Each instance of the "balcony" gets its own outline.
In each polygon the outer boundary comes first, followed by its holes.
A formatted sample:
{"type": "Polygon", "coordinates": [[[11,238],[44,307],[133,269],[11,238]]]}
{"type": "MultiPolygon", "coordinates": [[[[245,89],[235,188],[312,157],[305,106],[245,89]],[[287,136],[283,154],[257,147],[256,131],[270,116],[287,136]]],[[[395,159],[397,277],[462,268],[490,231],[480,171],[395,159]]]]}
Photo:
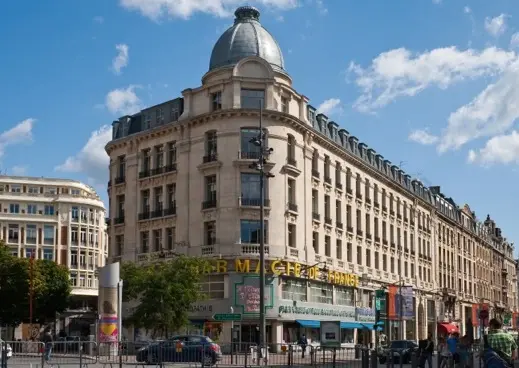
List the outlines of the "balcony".
{"type": "Polygon", "coordinates": [[[218,159],[218,154],[216,153],[213,153],[203,156],[203,163],[207,163],[216,162],[218,159]]]}
{"type": "Polygon", "coordinates": [[[388,212],[388,207],[386,206],[382,206],[382,211],[386,213],[388,212]]]}
{"type": "Polygon", "coordinates": [[[287,165],[289,165],[293,167],[297,167],[297,162],[294,158],[288,157],[287,160],[287,165]]]}
{"type": "Polygon", "coordinates": [[[150,219],[150,211],[144,211],[146,212],[139,213],[138,218],[139,221],[146,220],[150,219]]]}
{"type": "Polygon", "coordinates": [[[325,176],[324,180],[326,184],[327,184],[331,186],[332,185],[332,181],[331,177],[327,176],[325,176]]]}
{"type": "Polygon", "coordinates": [[[125,183],[125,176],[118,176],[120,177],[116,177],[114,181],[115,183],[115,185],[121,184],[125,183]]]}
{"type": "Polygon", "coordinates": [[[370,206],[372,202],[371,199],[372,198],[366,197],[365,201],[367,205],[368,203],[370,206]]]}
{"type": "Polygon", "coordinates": [[[397,218],[398,220],[402,220],[402,216],[399,212],[399,214],[397,214],[397,218]]]}
{"type": "Polygon", "coordinates": [[[152,218],[156,218],[163,217],[164,211],[163,209],[158,209],[156,210],[155,210],[151,212],[151,216],[152,218]]]}
{"type": "Polygon", "coordinates": [[[344,226],[342,222],[337,221],[336,223],[336,227],[339,229],[343,229],[344,226]]]}
{"type": "MultiPolygon", "coordinates": [[[[260,207],[261,205],[261,200],[258,198],[241,198],[241,206],[252,207],[260,207]]],[[[263,205],[266,207],[270,207],[270,200],[265,198],[263,201],[263,205]]]]}
{"type": "Polygon", "coordinates": [[[312,212],[312,219],[316,221],[320,221],[320,214],[315,212],[312,212]]]}
{"type": "Polygon", "coordinates": [[[114,225],[117,225],[124,224],[125,220],[124,214],[123,216],[121,216],[114,218],[114,225]]]}
{"type": "Polygon", "coordinates": [[[336,181],[335,186],[337,189],[342,191],[343,187],[342,183],[338,182],[337,183],[336,181]]]}
{"type": "Polygon", "coordinates": [[[356,232],[357,236],[361,236],[362,238],[363,234],[363,231],[359,229],[358,228],[356,232]]]}
{"type": "Polygon", "coordinates": [[[202,202],[202,208],[203,210],[215,208],[217,207],[217,200],[215,199],[210,199],[212,200],[207,200],[202,202]]]}
{"type": "Polygon", "coordinates": [[[381,208],[380,207],[380,203],[375,200],[374,203],[374,207],[377,209],[381,208]]]}
{"type": "Polygon", "coordinates": [[[384,239],[383,241],[383,245],[387,246],[388,244],[388,240],[384,239]]]}
{"type": "Polygon", "coordinates": [[[164,173],[167,173],[177,171],[177,163],[173,163],[166,165],[164,168],[164,173]]]}
{"type": "Polygon", "coordinates": [[[298,208],[297,204],[289,202],[287,205],[288,209],[288,211],[294,212],[298,212],[298,208]]]}
{"type": "Polygon", "coordinates": [[[320,174],[318,170],[312,169],[312,177],[317,178],[321,177],[320,176],[320,174]]]}
{"type": "Polygon", "coordinates": [[[346,191],[346,192],[348,195],[352,195],[353,193],[352,189],[351,188],[347,186],[346,191]]]}
{"type": "Polygon", "coordinates": [[[395,215],[395,211],[391,209],[390,212],[390,216],[394,217],[395,215]]]}
{"type": "Polygon", "coordinates": [[[328,217],[325,216],[325,224],[330,225],[331,227],[332,223],[332,218],[328,217]]]}
{"type": "Polygon", "coordinates": [[[366,235],[366,238],[369,240],[373,239],[372,238],[372,234],[368,232],[366,235]]]}
{"type": "Polygon", "coordinates": [[[380,243],[380,237],[379,236],[375,236],[375,241],[376,243],[380,243]]]}
{"type": "Polygon", "coordinates": [[[356,199],[361,200],[362,200],[363,197],[362,194],[361,194],[357,192],[356,195],[356,199]]]}
{"type": "Polygon", "coordinates": [[[164,216],[171,216],[176,215],[176,207],[174,202],[173,205],[170,207],[166,209],[164,209],[164,216]]]}
{"type": "Polygon", "coordinates": [[[351,226],[347,226],[347,232],[352,233],[353,233],[353,227],[351,226]]]}
{"type": "Polygon", "coordinates": [[[151,174],[150,170],[146,169],[140,172],[139,173],[139,179],[141,179],[151,176],[151,174]]]}
{"type": "Polygon", "coordinates": [[[256,151],[249,152],[247,151],[241,151],[240,154],[240,159],[251,160],[256,160],[260,158],[260,152],[256,151]]]}

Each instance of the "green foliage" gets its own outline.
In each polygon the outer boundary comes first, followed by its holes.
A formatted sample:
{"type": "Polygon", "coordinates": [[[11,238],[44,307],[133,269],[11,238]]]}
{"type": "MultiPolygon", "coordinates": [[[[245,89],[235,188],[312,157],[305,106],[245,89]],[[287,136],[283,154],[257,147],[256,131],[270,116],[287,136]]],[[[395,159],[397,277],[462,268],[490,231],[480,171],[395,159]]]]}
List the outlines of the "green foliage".
{"type": "Polygon", "coordinates": [[[69,276],[67,268],[48,260],[33,260],[32,265],[30,259],[16,257],[11,255],[9,249],[0,241],[0,324],[5,325],[16,326],[25,321],[30,321],[30,306],[31,274],[32,272],[33,310],[33,322],[44,323],[55,318],[55,314],[62,312],[67,308],[71,287],[69,281],[69,276]]]}
{"type": "Polygon", "coordinates": [[[134,301],[138,303],[124,324],[131,325],[151,331],[154,335],[165,336],[170,332],[177,331],[188,324],[188,312],[192,304],[205,298],[199,284],[203,275],[202,271],[208,267],[208,263],[203,259],[184,256],[180,255],[172,260],[141,265],[130,263],[123,263],[121,270],[122,278],[124,283],[123,290],[123,301],[134,301]]]}

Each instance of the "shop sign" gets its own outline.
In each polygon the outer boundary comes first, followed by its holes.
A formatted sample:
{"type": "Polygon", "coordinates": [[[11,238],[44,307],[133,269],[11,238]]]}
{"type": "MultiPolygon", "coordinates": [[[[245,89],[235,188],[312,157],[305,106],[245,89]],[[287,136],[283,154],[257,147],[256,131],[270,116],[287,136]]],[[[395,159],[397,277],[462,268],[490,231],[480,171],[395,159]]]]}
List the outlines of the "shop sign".
{"type": "Polygon", "coordinates": [[[355,309],[352,307],[345,309],[324,308],[316,307],[297,306],[289,305],[279,305],[278,313],[281,315],[303,315],[320,317],[324,316],[331,317],[339,317],[343,320],[348,319],[354,322],[355,318],[355,309]]]}
{"type": "Polygon", "coordinates": [[[371,308],[356,308],[356,321],[363,322],[375,323],[376,319],[375,310],[371,308]]]}
{"type": "MultiPolygon", "coordinates": [[[[258,314],[260,311],[260,285],[258,276],[243,276],[243,281],[235,284],[234,286],[235,290],[235,306],[242,308],[242,313],[246,315],[249,314],[258,314]]],[[[272,285],[265,285],[265,309],[272,308],[273,304],[273,290],[272,285]]]]}
{"type": "MultiPolygon", "coordinates": [[[[278,276],[282,275],[315,280],[326,280],[330,283],[343,286],[358,287],[359,283],[359,277],[355,274],[341,272],[325,269],[318,266],[307,266],[301,263],[282,260],[265,260],[265,273],[268,274],[278,276]]],[[[215,260],[203,271],[206,273],[226,273],[233,272],[249,274],[248,273],[259,275],[260,269],[258,260],[254,259],[237,259],[233,260],[215,260]]]]}
{"type": "Polygon", "coordinates": [[[189,311],[193,313],[198,312],[212,312],[213,310],[213,306],[211,305],[191,305],[189,311]]]}

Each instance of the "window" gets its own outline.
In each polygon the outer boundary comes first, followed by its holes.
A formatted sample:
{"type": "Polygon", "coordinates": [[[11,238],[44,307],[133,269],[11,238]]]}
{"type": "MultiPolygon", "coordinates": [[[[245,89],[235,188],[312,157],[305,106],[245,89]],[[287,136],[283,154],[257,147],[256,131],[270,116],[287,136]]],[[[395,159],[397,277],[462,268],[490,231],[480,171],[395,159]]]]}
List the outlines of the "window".
{"type": "Polygon", "coordinates": [[[120,218],[124,218],[125,213],[125,209],[124,205],[125,201],[125,197],[124,195],[120,195],[116,197],[117,209],[117,216],[120,218]]]}
{"type": "Polygon", "coordinates": [[[162,125],[164,122],[164,112],[162,108],[158,108],[156,111],[156,124],[158,125],[162,125]]]}
{"type": "Polygon", "coordinates": [[[155,168],[162,168],[164,165],[164,146],[162,145],[155,147],[155,168]]]}
{"type": "Polygon", "coordinates": [[[57,189],[54,187],[46,187],[45,190],[45,194],[48,194],[53,195],[57,194],[57,189]]]}
{"type": "Polygon", "coordinates": [[[312,211],[314,214],[318,214],[319,212],[318,191],[315,189],[313,189],[312,192],[312,211]]]}
{"type": "Polygon", "coordinates": [[[19,204],[10,204],[10,213],[16,213],[16,214],[20,212],[20,208],[19,204]]]}
{"type": "Polygon", "coordinates": [[[280,100],[280,107],[281,107],[280,111],[284,113],[288,113],[288,103],[289,103],[287,98],[285,97],[281,97],[280,100]]]}
{"type": "Polygon", "coordinates": [[[355,305],[354,300],[354,290],[351,288],[346,287],[336,286],[336,293],[337,303],[338,305],[349,306],[353,306],[355,305]]]}
{"type": "Polygon", "coordinates": [[[35,187],[31,186],[28,189],[28,193],[31,194],[39,194],[40,192],[39,187],[35,187]]]}
{"type": "MultiPolygon", "coordinates": [[[[241,243],[248,244],[260,244],[260,222],[256,220],[241,220],[240,225],[241,243]]],[[[264,242],[268,244],[268,224],[265,220],[264,227],[264,242]]]]}
{"type": "Polygon", "coordinates": [[[204,222],[205,245],[215,245],[216,243],[216,222],[214,221],[204,222]]]}
{"type": "Polygon", "coordinates": [[[212,94],[212,111],[214,111],[222,109],[222,95],[221,91],[219,91],[212,94]]]}
{"type": "Polygon", "coordinates": [[[162,187],[155,187],[154,190],[154,201],[155,211],[162,211],[163,209],[163,191],[162,187]]]}
{"type": "Polygon", "coordinates": [[[149,232],[147,231],[142,231],[140,235],[141,245],[141,253],[148,253],[149,251],[149,232]]]}
{"type": "Polygon", "coordinates": [[[71,241],[73,245],[77,245],[79,239],[78,238],[78,229],[76,228],[72,228],[71,231],[71,241]]]}
{"type": "Polygon", "coordinates": [[[362,254],[363,256],[362,252],[362,248],[361,246],[357,246],[357,264],[359,265],[363,265],[362,254]]]}
{"type": "Polygon", "coordinates": [[[124,255],[123,254],[124,248],[124,236],[122,235],[116,235],[115,238],[115,255],[120,256],[124,255]]]}
{"type": "Polygon", "coordinates": [[[143,130],[146,130],[150,128],[151,126],[151,117],[149,113],[144,113],[143,116],[143,130]]]}
{"type": "Polygon", "coordinates": [[[84,246],[86,243],[86,230],[85,228],[81,228],[80,231],[80,244],[84,246]]]}
{"type": "Polygon", "coordinates": [[[170,250],[174,249],[174,248],[176,241],[176,229],[175,227],[171,227],[166,229],[167,235],[167,249],[170,250]]]}
{"type": "Polygon", "coordinates": [[[176,142],[171,142],[169,143],[168,144],[168,148],[167,165],[170,166],[176,163],[177,159],[177,155],[176,142]]]}
{"type": "Polygon", "coordinates": [[[325,181],[327,181],[330,185],[331,181],[330,172],[331,164],[330,157],[327,155],[325,155],[324,158],[324,173],[325,181]]]}
{"type": "MultiPolygon", "coordinates": [[[[289,206],[291,205],[295,205],[296,203],[296,182],[294,179],[290,179],[290,177],[287,181],[288,191],[288,200],[289,206]]],[[[297,210],[298,209],[290,208],[293,210],[297,210]]]]}
{"type": "Polygon", "coordinates": [[[294,248],[298,247],[297,246],[296,241],[296,225],[294,224],[288,224],[288,246],[294,248]]]}
{"type": "Polygon", "coordinates": [[[338,260],[342,260],[342,241],[341,239],[337,239],[336,242],[336,257],[338,260]]]}
{"type": "Polygon", "coordinates": [[[206,133],[206,139],[205,144],[206,156],[210,157],[212,162],[216,159],[217,151],[217,135],[216,131],[211,131],[206,133]]]}
{"type": "Polygon", "coordinates": [[[118,157],[117,161],[118,169],[117,167],[118,173],[117,171],[118,178],[123,180],[124,182],[125,174],[125,157],[124,155],[118,157]]]}
{"type": "Polygon", "coordinates": [[[70,272],[70,284],[73,286],[77,286],[77,274],[76,272],[72,272],[71,274],[70,272]]]}
{"type": "Polygon", "coordinates": [[[30,214],[37,214],[37,205],[35,204],[28,204],[27,207],[27,213],[30,214]]]}
{"type": "Polygon", "coordinates": [[[13,184],[12,186],[11,184],[11,188],[10,192],[13,193],[21,193],[21,185],[17,184],[13,184]]]}
{"type": "Polygon", "coordinates": [[[310,286],[310,302],[329,304],[333,304],[333,286],[329,284],[311,283],[310,286]]]}
{"type": "Polygon", "coordinates": [[[293,165],[297,164],[296,163],[295,156],[296,143],[295,139],[293,135],[289,134],[287,140],[287,163],[293,165]]]}
{"type": "Polygon", "coordinates": [[[253,143],[258,137],[260,133],[258,128],[242,128],[240,133],[241,149],[241,158],[246,159],[258,159],[260,155],[260,148],[257,144],[253,143]]]}
{"type": "Polygon", "coordinates": [[[366,252],[365,255],[365,262],[367,267],[371,267],[371,253],[370,249],[366,249],[365,252],[366,252]]]}
{"type": "Polygon", "coordinates": [[[352,248],[352,243],[347,243],[347,262],[349,262],[351,263],[353,258],[352,251],[353,251],[352,248]]]}
{"type": "Polygon", "coordinates": [[[318,149],[314,149],[312,156],[312,176],[319,178],[319,154],[317,150],[318,149]]]}
{"type": "Polygon", "coordinates": [[[8,232],[8,241],[11,243],[19,243],[19,225],[17,224],[9,224],[8,227],[9,231],[8,232]]]}
{"type": "Polygon", "coordinates": [[[141,208],[142,213],[146,213],[146,214],[150,212],[150,190],[149,189],[141,191],[141,202],[142,210],[141,208]]]}
{"type": "Polygon", "coordinates": [[[340,189],[342,189],[342,183],[341,179],[342,167],[341,163],[338,161],[336,161],[335,166],[335,178],[336,186],[340,189]]]}
{"type": "Polygon", "coordinates": [[[50,225],[44,225],[44,244],[49,245],[53,245],[55,244],[54,240],[55,236],[55,231],[54,226],[50,225]]]}
{"type": "Polygon", "coordinates": [[[26,238],[25,242],[28,244],[36,244],[37,242],[37,226],[34,224],[29,224],[27,225],[26,226],[26,238]]]}
{"type": "Polygon", "coordinates": [[[144,149],[142,152],[142,160],[141,164],[142,166],[141,171],[145,173],[146,173],[150,170],[151,166],[151,149],[144,149]]]}
{"type": "Polygon", "coordinates": [[[163,249],[162,244],[162,229],[155,229],[157,230],[153,230],[153,247],[155,252],[159,251],[163,249]]]}
{"type": "Polygon", "coordinates": [[[25,251],[25,257],[28,258],[36,258],[36,249],[34,248],[26,248],[25,251]]]}
{"type": "Polygon", "coordinates": [[[177,121],[179,119],[180,115],[180,113],[178,107],[172,107],[171,110],[171,121],[177,121]]]}
{"type": "Polygon", "coordinates": [[[328,195],[324,195],[324,209],[325,215],[324,213],[325,219],[325,220],[327,223],[331,223],[331,215],[330,196],[328,195]]]}
{"type": "Polygon", "coordinates": [[[200,284],[201,290],[206,296],[209,299],[223,299],[225,295],[224,291],[225,279],[225,275],[221,274],[215,275],[208,275],[204,276],[200,284]]]}
{"type": "MultiPolygon", "coordinates": [[[[257,206],[261,205],[260,200],[261,195],[260,188],[261,185],[260,180],[261,179],[260,174],[254,173],[241,173],[241,193],[242,205],[247,206],[257,206]]],[[[264,190],[265,193],[265,187],[264,190]]]]}
{"type": "Polygon", "coordinates": [[[217,196],[216,181],[216,175],[213,175],[205,177],[205,197],[206,201],[213,203],[216,203],[217,196]]]}
{"type": "Polygon", "coordinates": [[[286,300],[290,300],[303,302],[307,301],[307,280],[292,279],[284,278],[282,280],[282,299],[286,300]]]}
{"type": "Polygon", "coordinates": [[[325,235],[325,256],[330,257],[331,257],[331,237],[329,235],[325,235]]]}
{"type": "Polygon", "coordinates": [[[171,209],[175,208],[176,206],[176,184],[169,184],[167,187],[167,198],[168,208],[171,209]]]}
{"type": "Polygon", "coordinates": [[[241,89],[241,108],[252,109],[258,109],[262,106],[265,96],[265,90],[241,89]]]}
{"type": "Polygon", "coordinates": [[[52,205],[45,205],[44,208],[44,214],[47,215],[53,215],[55,214],[54,210],[54,206],[52,205]]]}
{"type": "Polygon", "coordinates": [[[315,253],[318,254],[319,252],[319,233],[317,232],[313,232],[312,235],[312,245],[315,253]]]}
{"type": "Polygon", "coordinates": [[[80,212],[81,221],[83,222],[87,222],[88,216],[88,212],[87,208],[83,207],[81,207],[80,212]]]}
{"type": "Polygon", "coordinates": [[[43,252],[43,258],[44,260],[48,260],[50,261],[54,260],[54,253],[53,249],[44,249],[43,252]]]}

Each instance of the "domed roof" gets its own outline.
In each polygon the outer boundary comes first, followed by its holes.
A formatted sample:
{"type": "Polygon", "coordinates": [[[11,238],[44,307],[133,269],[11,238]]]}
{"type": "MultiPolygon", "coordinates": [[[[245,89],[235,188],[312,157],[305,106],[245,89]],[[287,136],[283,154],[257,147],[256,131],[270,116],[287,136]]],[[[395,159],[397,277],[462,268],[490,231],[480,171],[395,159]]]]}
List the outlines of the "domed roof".
{"type": "Polygon", "coordinates": [[[225,31],[216,43],[212,51],[209,71],[221,67],[234,65],[246,57],[255,56],[259,57],[267,61],[275,70],[284,71],[284,59],[280,48],[277,42],[273,37],[259,22],[260,12],[255,7],[246,6],[238,8],[235,12],[235,18],[234,25],[225,31]]]}

